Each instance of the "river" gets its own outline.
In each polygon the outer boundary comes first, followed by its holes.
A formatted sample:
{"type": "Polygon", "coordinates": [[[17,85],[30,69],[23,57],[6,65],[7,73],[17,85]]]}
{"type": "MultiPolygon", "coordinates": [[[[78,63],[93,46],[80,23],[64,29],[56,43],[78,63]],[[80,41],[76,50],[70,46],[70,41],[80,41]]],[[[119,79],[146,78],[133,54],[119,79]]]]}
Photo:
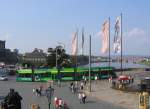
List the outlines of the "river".
{"type": "MultiPolygon", "coordinates": [[[[150,68],[150,66],[138,64],[132,63],[122,63],[122,67],[123,69],[126,68],[150,68]]],[[[91,66],[92,67],[100,67],[109,66],[109,63],[107,62],[100,62],[96,63],[92,63],[91,66]]],[[[117,69],[121,67],[121,64],[117,62],[111,62],[111,66],[117,68],[117,69]]],[[[88,64],[83,66],[81,67],[87,67],[90,65],[88,64]]]]}

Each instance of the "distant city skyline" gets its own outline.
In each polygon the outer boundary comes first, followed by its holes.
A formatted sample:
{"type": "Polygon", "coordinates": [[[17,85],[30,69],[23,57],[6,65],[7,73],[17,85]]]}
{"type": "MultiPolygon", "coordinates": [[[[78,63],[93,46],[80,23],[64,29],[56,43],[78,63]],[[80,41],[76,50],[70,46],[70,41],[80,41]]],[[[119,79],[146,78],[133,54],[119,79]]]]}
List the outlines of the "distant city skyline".
{"type": "Polygon", "coordinates": [[[127,0],[123,1],[119,0],[115,0],[111,1],[107,0],[94,0],[90,1],[84,0],[43,0],[45,1],[37,0],[20,0],[22,1],[16,0],[0,0],[0,40],[6,40],[6,48],[14,49],[17,48],[21,53],[30,52],[34,50],[34,48],[38,48],[42,49],[46,51],[48,47],[53,47],[57,46],[60,42],[65,44],[65,48],[70,55],[71,51],[71,47],[72,33],[79,29],[79,47],[78,51],[81,55],[81,41],[82,29],[84,26],[85,36],[85,41],[84,50],[85,54],[88,54],[88,43],[89,35],[92,34],[92,55],[109,55],[107,54],[102,54],[101,52],[102,36],[99,34],[102,28],[104,21],[110,17],[111,27],[111,55],[115,55],[112,49],[112,45],[114,34],[114,26],[116,17],[123,13],[123,55],[150,55],[150,16],[149,11],[150,13],[150,6],[149,8],[150,1],[132,0],[127,0]]]}

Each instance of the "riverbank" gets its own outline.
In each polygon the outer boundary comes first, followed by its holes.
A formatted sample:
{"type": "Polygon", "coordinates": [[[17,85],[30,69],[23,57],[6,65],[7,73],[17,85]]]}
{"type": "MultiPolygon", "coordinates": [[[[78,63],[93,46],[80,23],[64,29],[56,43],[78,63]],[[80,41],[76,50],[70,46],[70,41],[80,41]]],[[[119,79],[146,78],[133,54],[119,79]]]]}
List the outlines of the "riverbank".
{"type": "Polygon", "coordinates": [[[140,64],[150,66],[150,61],[142,61],[140,62],[138,63],[140,64]]]}

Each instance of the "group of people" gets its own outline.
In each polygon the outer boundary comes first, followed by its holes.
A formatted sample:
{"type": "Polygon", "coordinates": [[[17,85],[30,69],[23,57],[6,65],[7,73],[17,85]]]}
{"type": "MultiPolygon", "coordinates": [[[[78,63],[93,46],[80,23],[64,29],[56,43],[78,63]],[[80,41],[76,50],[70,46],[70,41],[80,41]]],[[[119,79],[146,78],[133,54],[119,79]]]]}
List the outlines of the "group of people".
{"type": "Polygon", "coordinates": [[[86,97],[85,93],[81,92],[78,93],[78,98],[80,103],[84,103],[85,104],[86,97]]]}
{"type": "Polygon", "coordinates": [[[70,88],[71,92],[76,93],[80,92],[79,91],[79,90],[83,91],[83,89],[84,89],[86,84],[84,83],[86,82],[81,81],[80,83],[80,87],[78,81],[75,81],[75,83],[73,82],[70,83],[70,88]]]}
{"type": "Polygon", "coordinates": [[[54,105],[56,109],[68,109],[68,105],[67,104],[62,98],[54,97],[54,105]]]}
{"type": "Polygon", "coordinates": [[[70,89],[72,93],[77,93],[78,91],[79,90],[77,80],[75,83],[71,82],[70,85],[70,89]]]}
{"type": "Polygon", "coordinates": [[[35,95],[37,96],[41,96],[42,94],[43,86],[38,87],[40,88],[33,89],[33,93],[37,94],[35,95]]]}
{"type": "Polygon", "coordinates": [[[5,96],[4,100],[1,105],[2,109],[21,109],[21,103],[22,97],[19,95],[20,94],[13,89],[10,89],[10,91],[6,97],[5,96]]]}
{"type": "Polygon", "coordinates": [[[83,90],[85,87],[86,83],[83,81],[80,82],[80,87],[77,81],[74,82],[76,83],[72,82],[70,84],[70,88],[73,93],[77,93],[78,94],[78,98],[80,103],[85,103],[86,99],[86,95],[83,91],[83,90]]]}

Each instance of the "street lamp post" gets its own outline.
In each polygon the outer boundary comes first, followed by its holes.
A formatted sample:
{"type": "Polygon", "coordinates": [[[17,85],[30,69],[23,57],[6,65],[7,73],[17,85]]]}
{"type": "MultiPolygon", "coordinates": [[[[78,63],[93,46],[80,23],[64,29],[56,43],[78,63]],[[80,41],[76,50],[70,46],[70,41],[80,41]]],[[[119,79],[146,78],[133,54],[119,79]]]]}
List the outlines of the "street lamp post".
{"type": "MultiPolygon", "coordinates": [[[[60,68],[60,66],[57,61],[58,59],[57,54],[58,56],[58,49],[60,49],[56,47],[56,68],[58,71],[58,84],[60,88],[61,82],[60,84],[61,79],[60,68]]],[[[65,49],[65,44],[63,43],[57,42],[59,46],[63,47],[61,48],[62,49],[60,50],[65,49]]]]}
{"type": "Polygon", "coordinates": [[[91,92],[91,34],[89,37],[89,92],[91,92]]]}
{"type": "Polygon", "coordinates": [[[56,70],[57,68],[57,46],[56,48],[56,70]]]}
{"type": "Polygon", "coordinates": [[[54,89],[50,86],[46,89],[46,96],[48,100],[48,105],[49,109],[50,109],[51,101],[52,97],[54,93],[54,89]]]}

